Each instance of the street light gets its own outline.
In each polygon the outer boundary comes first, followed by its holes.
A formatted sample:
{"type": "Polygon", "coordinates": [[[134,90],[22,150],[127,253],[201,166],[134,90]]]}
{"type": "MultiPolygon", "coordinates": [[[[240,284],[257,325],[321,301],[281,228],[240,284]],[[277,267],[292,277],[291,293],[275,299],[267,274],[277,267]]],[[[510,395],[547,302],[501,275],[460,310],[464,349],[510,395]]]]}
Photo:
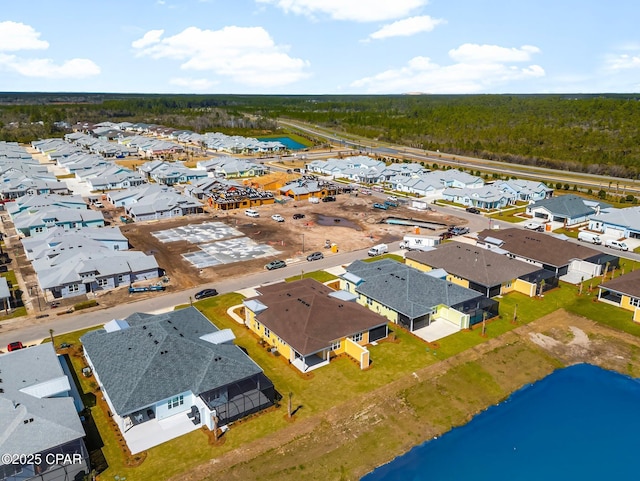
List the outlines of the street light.
{"type": "Polygon", "coordinates": [[[304,238],[304,234],[300,234],[302,235],[302,253],[304,253],[305,249],[304,238]]]}

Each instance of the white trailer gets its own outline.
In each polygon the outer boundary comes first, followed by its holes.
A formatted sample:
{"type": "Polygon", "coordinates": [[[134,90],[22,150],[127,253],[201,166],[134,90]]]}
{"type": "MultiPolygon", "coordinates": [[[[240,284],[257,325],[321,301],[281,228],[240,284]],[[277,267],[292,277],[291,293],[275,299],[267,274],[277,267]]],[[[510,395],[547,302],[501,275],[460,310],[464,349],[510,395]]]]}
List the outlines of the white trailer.
{"type": "Polygon", "coordinates": [[[413,235],[404,235],[403,241],[399,244],[401,249],[414,250],[430,250],[434,247],[440,243],[440,238],[435,236],[413,235]]]}

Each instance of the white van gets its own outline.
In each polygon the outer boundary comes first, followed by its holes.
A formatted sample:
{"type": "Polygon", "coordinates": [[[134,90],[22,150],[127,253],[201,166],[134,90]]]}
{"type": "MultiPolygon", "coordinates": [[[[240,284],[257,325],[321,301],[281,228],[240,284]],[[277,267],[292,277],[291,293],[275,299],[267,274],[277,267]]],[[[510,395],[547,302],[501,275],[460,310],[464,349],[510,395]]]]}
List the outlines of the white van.
{"type": "Polygon", "coordinates": [[[368,254],[371,257],[383,254],[388,252],[388,246],[385,244],[379,244],[369,249],[368,254]]]}
{"type": "Polygon", "coordinates": [[[256,218],[259,217],[259,212],[255,210],[251,209],[247,209],[249,210],[245,210],[245,215],[247,216],[256,218]]]}
{"type": "Polygon", "coordinates": [[[628,251],[628,247],[625,242],[614,240],[608,240],[605,242],[605,246],[623,251],[628,251]]]}
{"type": "Polygon", "coordinates": [[[583,231],[580,231],[578,235],[578,240],[581,241],[590,243],[598,245],[602,245],[602,241],[599,235],[583,231]]]}

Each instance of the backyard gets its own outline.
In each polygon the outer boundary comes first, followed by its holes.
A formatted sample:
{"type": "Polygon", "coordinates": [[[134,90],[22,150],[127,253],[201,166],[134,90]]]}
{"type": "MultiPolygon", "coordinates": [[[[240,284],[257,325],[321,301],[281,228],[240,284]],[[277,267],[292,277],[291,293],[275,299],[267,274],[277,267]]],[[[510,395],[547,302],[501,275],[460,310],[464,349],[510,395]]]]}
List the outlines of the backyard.
{"type": "MultiPolygon", "coordinates": [[[[235,449],[249,445],[265,450],[274,434],[290,432],[297,424],[301,430],[304,422],[314,426],[330,412],[360,408],[352,404],[370,393],[385,391],[389,385],[409,379],[418,372],[435,369],[438,373],[449,364],[438,361],[477,353],[498,339],[504,341],[511,331],[563,309],[571,315],[583,316],[615,330],[640,336],[640,327],[631,321],[631,313],[607,304],[596,302],[598,282],[593,281],[591,290],[586,282],[580,295],[579,287],[560,282],[560,287],[546,292],[544,298],[530,298],[515,292],[500,298],[500,317],[486,321],[483,334],[482,324],[440,340],[436,343],[427,343],[392,324],[390,338],[369,347],[372,363],[369,369],[362,371],[354,361],[347,357],[338,357],[327,366],[307,374],[302,374],[281,357],[263,346],[249,329],[233,320],[226,313],[229,307],[241,305],[243,297],[239,294],[228,294],[194,303],[219,329],[231,328],[236,336],[235,343],[245,349],[271,380],[282,397],[281,405],[234,424],[221,443],[211,444],[205,430],[198,430],[132,457],[121,448],[118,432],[102,407],[94,379],[81,376],[81,370],[85,365],[78,339],[85,331],[55,337],[56,346],[66,343],[73,345],[66,350],[70,356],[81,387],[100,435],[89,437],[90,444],[103,454],[109,467],[99,475],[101,479],[111,479],[115,476],[149,480],[179,476],[212,459],[227,455],[234,458],[241,455],[235,449]],[[288,418],[286,404],[288,393],[292,393],[292,402],[296,413],[292,421],[288,418]]],[[[465,386],[465,382],[487,377],[491,366],[480,360],[481,365],[467,364],[448,374],[447,389],[455,397],[456,390],[467,391],[472,386],[478,387],[478,381],[465,386]]],[[[480,383],[486,391],[473,405],[502,397],[512,386],[509,382],[499,388],[491,378],[480,383]]],[[[426,410],[441,417],[432,420],[435,425],[442,426],[454,422],[465,410],[461,408],[452,414],[434,404],[426,410]]],[[[539,354],[519,347],[518,362],[540,362],[539,354]]],[[[322,281],[332,280],[334,276],[324,273],[305,273],[303,277],[312,277],[322,281]]],[[[554,364],[542,363],[536,371],[538,377],[554,368],[554,364]]],[[[407,395],[416,406],[425,402],[412,398],[415,387],[408,387],[407,395]]],[[[374,443],[376,430],[363,436],[362,442],[374,443]]],[[[419,438],[422,433],[410,432],[405,442],[419,438]]],[[[626,270],[639,268],[637,263],[625,265],[626,270]]],[[[92,459],[100,460],[100,452],[94,452],[92,459]]],[[[422,394],[427,400],[433,395],[422,394]]],[[[373,454],[377,448],[370,446],[373,454]]],[[[322,460],[327,455],[320,453],[322,460]]]]}

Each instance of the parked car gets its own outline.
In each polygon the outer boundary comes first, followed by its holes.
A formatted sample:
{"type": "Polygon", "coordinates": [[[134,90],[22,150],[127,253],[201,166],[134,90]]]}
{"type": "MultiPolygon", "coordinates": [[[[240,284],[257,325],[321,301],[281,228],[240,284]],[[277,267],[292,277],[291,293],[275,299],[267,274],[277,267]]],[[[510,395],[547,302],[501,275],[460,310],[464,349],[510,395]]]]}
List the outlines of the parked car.
{"type": "Polygon", "coordinates": [[[610,248],[617,249],[623,251],[628,251],[628,247],[626,243],[621,241],[615,240],[606,240],[605,242],[605,246],[610,248]]]}
{"type": "Polygon", "coordinates": [[[391,207],[398,207],[398,203],[395,201],[386,200],[384,203],[386,206],[391,207]]]}
{"type": "Polygon", "coordinates": [[[259,212],[255,210],[251,209],[247,209],[249,210],[245,210],[245,215],[251,217],[255,218],[259,217],[259,212]]]}
{"type": "Polygon", "coordinates": [[[332,202],[336,201],[336,197],[334,196],[326,196],[322,198],[322,202],[332,202]]]}
{"type": "Polygon", "coordinates": [[[524,228],[527,229],[541,232],[544,231],[544,226],[541,224],[534,222],[528,222],[524,224],[524,228]]]}
{"type": "Polygon", "coordinates": [[[385,200],[393,202],[397,202],[398,200],[399,199],[395,196],[390,196],[385,200]]]}
{"type": "Polygon", "coordinates": [[[265,265],[266,270],[270,270],[287,267],[286,266],[286,262],[282,260],[275,260],[265,265]]]}
{"type": "Polygon", "coordinates": [[[312,261],[319,260],[324,258],[324,256],[322,252],[317,251],[312,253],[307,256],[307,261],[312,261]]]}
{"type": "Polygon", "coordinates": [[[480,210],[474,207],[467,207],[465,211],[473,214],[479,214],[481,213],[480,210]]]}
{"type": "Polygon", "coordinates": [[[297,213],[293,215],[293,219],[296,220],[305,218],[305,214],[299,213],[297,213]]]}
{"type": "Polygon", "coordinates": [[[450,229],[451,234],[456,236],[461,235],[463,235],[469,233],[470,231],[468,227],[464,227],[454,226],[454,227],[450,229]]]}
{"type": "Polygon", "coordinates": [[[272,219],[277,222],[283,222],[285,221],[284,217],[279,214],[275,214],[271,216],[272,219]]]}
{"type": "Polygon", "coordinates": [[[94,202],[94,204],[93,205],[98,208],[104,208],[104,204],[103,204],[100,202],[94,202]]]}
{"type": "Polygon", "coordinates": [[[12,342],[7,345],[7,349],[9,352],[21,349],[25,348],[24,347],[22,343],[23,342],[17,341],[16,342],[12,342]]]}
{"type": "Polygon", "coordinates": [[[388,206],[386,204],[378,203],[374,203],[373,205],[373,209],[374,208],[385,210],[388,210],[388,206]]]}
{"type": "Polygon", "coordinates": [[[218,293],[216,289],[211,288],[209,289],[205,289],[198,292],[194,295],[195,299],[198,300],[218,295],[218,293]]]}

